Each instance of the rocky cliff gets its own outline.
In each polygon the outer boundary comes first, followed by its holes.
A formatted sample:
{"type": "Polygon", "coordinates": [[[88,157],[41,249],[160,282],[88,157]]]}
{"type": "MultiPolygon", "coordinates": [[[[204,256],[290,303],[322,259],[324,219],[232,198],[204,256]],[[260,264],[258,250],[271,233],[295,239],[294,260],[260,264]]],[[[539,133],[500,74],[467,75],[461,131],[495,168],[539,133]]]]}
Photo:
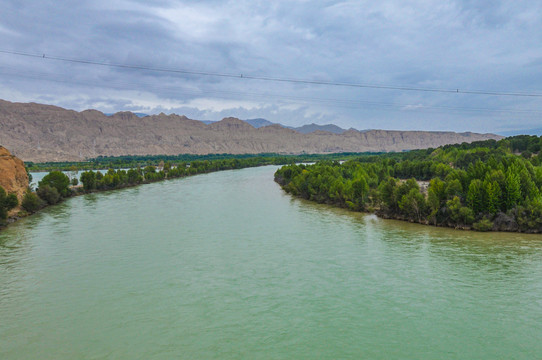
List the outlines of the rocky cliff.
{"type": "Polygon", "coordinates": [[[141,118],[131,112],[121,112],[108,116],[96,110],[74,111],[53,106],[31,103],[14,103],[0,100],[0,143],[10,148],[12,152],[26,161],[49,161],[82,160],[99,156],[137,155],[230,153],[234,154],[271,152],[284,154],[380,151],[398,151],[441,146],[446,144],[503,138],[493,134],[411,131],[391,131],[379,130],[363,131],[349,130],[341,134],[319,131],[305,134],[276,125],[255,128],[246,122],[231,117],[208,125],[203,122],[189,119],[185,116],[160,114],[141,118]]]}
{"type": "Polygon", "coordinates": [[[0,146],[0,184],[8,194],[12,192],[16,194],[20,204],[28,186],[28,176],[24,164],[22,160],[14,156],[4,147],[0,146]]]}

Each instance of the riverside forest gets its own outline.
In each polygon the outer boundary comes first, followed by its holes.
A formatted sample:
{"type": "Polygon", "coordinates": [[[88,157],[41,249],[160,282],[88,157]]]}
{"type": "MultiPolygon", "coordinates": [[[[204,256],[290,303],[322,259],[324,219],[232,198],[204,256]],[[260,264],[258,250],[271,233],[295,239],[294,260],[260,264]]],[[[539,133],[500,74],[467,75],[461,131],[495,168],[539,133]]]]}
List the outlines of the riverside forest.
{"type": "Polygon", "coordinates": [[[313,165],[293,164],[285,166],[276,171],[275,179],[287,193],[309,200],[332,205],[356,211],[373,212],[382,217],[433,225],[482,231],[508,231],[534,233],[542,233],[542,137],[522,135],[503,139],[499,141],[492,140],[443,146],[439,148],[361,157],[341,163],[334,161],[321,161],[313,165]]]}

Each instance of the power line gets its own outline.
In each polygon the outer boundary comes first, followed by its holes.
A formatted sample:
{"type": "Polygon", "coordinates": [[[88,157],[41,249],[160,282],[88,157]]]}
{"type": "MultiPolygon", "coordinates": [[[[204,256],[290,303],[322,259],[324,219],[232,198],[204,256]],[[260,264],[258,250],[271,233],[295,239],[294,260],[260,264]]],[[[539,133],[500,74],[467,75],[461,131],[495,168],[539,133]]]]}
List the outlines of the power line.
{"type": "Polygon", "coordinates": [[[70,58],[40,54],[34,54],[16,51],[0,50],[0,53],[12,55],[75,63],[83,64],[137,70],[143,70],[159,72],[217,77],[278,82],[303,84],[333,86],[393,90],[423,92],[446,93],[498,96],[529,97],[542,97],[542,94],[536,93],[478,90],[447,89],[384,85],[351,83],[324,81],[301,79],[260,76],[255,76],[244,74],[233,74],[190,70],[182,69],[172,69],[138,65],[110,63],[90,60],[70,58]]]}
{"type": "MultiPolygon", "coordinates": [[[[232,91],[230,90],[204,90],[192,91],[184,89],[180,91],[173,86],[159,86],[138,82],[132,82],[108,80],[105,86],[109,88],[120,90],[134,90],[138,87],[144,86],[144,90],[166,91],[172,94],[195,96],[212,95],[219,98],[228,99],[237,96],[268,99],[271,98],[297,102],[322,103],[336,107],[349,108],[370,107],[384,109],[406,111],[456,111],[500,113],[542,115],[542,110],[516,109],[504,109],[473,107],[463,107],[415,104],[402,104],[361,100],[295,96],[264,93],[232,91]]],[[[5,67],[3,72],[0,68],[0,74],[22,78],[50,81],[58,83],[74,84],[95,87],[103,87],[104,85],[96,82],[82,81],[74,81],[73,78],[59,78],[58,76],[44,73],[32,72],[21,73],[15,69],[10,69],[16,71],[5,71],[10,68],[5,67]]]]}

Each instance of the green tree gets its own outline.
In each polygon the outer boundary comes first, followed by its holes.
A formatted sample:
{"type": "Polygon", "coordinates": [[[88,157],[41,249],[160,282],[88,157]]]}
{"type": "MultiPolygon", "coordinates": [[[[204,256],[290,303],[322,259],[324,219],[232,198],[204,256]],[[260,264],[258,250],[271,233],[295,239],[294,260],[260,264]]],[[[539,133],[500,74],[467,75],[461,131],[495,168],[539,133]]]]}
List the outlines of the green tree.
{"type": "Polygon", "coordinates": [[[533,230],[538,232],[542,232],[542,197],[541,196],[529,201],[523,205],[517,207],[517,215],[516,217],[518,224],[523,231],[533,230]]]}
{"type": "Polygon", "coordinates": [[[502,193],[499,184],[495,181],[491,182],[487,182],[485,187],[486,193],[486,207],[487,211],[491,214],[495,214],[500,210],[501,206],[502,193]]]}
{"type": "Polygon", "coordinates": [[[61,196],[65,197],[69,195],[69,190],[70,180],[68,176],[63,173],[59,171],[52,171],[41,180],[38,185],[40,187],[47,185],[56,189],[61,196]]]}
{"type": "Polygon", "coordinates": [[[369,187],[365,178],[362,176],[356,180],[352,184],[353,198],[352,202],[357,205],[359,209],[363,209],[368,196],[369,191],[369,187]]]}
{"type": "Polygon", "coordinates": [[[390,177],[387,181],[382,182],[379,187],[379,197],[381,202],[384,207],[391,211],[395,212],[398,207],[397,203],[396,192],[396,184],[397,182],[395,178],[390,177]]]}
{"type": "Polygon", "coordinates": [[[133,169],[129,169],[127,172],[127,182],[132,185],[140,183],[142,181],[142,177],[141,175],[137,170],[133,169]]]}
{"type": "Polygon", "coordinates": [[[512,170],[512,168],[509,168],[506,175],[504,201],[506,211],[507,210],[514,208],[518,203],[521,197],[521,186],[520,179],[519,175],[512,170]]]}
{"type": "Polygon", "coordinates": [[[467,194],[467,203],[474,213],[474,214],[478,214],[484,211],[485,206],[484,205],[484,192],[482,180],[476,179],[472,180],[469,186],[467,194]]]}
{"type": "Polygon", "coordinates": [[[431,179],[428,189],[428,195],[427,202],[430,212],[429,216],[429,220],[433,222],[434,225],[436,225],[442,220],[439,214],[439,210],[443,207],[446,199],[446,187],[444,182],[438,178],[431,179]]]}
{"type": "Polygon", "coordinates": [[[472,224],[474,220],[474,216],[473,212],[470,208],[462,206],[460,199],[457,195],[452,199],[447,201],[446,206],[450,215],[450,218],[454,224],[459,225],[468,225],[472,224]]]}
{"type": "Polygon", "coordinates": [[[15,194],[7,194],[4,188],[0,186],[0,223],[4,223],[4,221],[7,217],[8,213],[8,211],[14,208],[18,205],[18,200],[15,194]]]}
{"type": "Polygon", "coordinates": [[[421,223],[422,217],[426,208],[426,204],[425,197],[415,188],[411,188],[407,194],[403,195],[398,205],[401,210],[409,219],[414,219],[421,223]]]}
{"type": "Polygon", "coordinates": [[[91,191],[95,189],[96,189],[96,175],[97,174],[92,171],[86,171],[82,173],[80,178],[82,183],[83,183],[83,187],[85,191],[91,191]]]}
{"type": "Polygon", "coordinates": [[[40,185],[36,192],[39,197],[50,205],[53,205],[57,203],[61,200],[61,196],[55,187],[53,187],[49,185],[40,185]]]}
{"type": "Polygon", "coordinates": [[[30,213],[36,212],[38,210],[45,205],[44,204],[44,203],[37,194],[31,191],[27,191],[23,198],[22,202],[21,204],[24,209],[30,213]]]}
{"type": "Polygon", "coordinates": [[[457,197],[461,197],[463,192],[463,189],[461,183],[458,179],[454,179],[450,181],[449,181],[446,186],[446,198],[451,199],[457,196],[457,197]]]}

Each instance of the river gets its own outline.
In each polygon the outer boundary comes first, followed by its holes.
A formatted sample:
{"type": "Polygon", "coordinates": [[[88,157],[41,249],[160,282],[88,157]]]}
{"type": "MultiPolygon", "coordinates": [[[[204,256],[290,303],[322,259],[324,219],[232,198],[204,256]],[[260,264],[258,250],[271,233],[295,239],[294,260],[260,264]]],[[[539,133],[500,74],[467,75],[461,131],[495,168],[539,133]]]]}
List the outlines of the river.
{"type": "Polygon", "coordinates": [[[387,220],[295,199],[284,193],[272,179],[276,167],[270,166],[200,175],[121,190],[77,197],[12,224],[0,232],[0,359],[278,359],[525,359],[542,358],[542,235],[467,232],[387,220]]]}

